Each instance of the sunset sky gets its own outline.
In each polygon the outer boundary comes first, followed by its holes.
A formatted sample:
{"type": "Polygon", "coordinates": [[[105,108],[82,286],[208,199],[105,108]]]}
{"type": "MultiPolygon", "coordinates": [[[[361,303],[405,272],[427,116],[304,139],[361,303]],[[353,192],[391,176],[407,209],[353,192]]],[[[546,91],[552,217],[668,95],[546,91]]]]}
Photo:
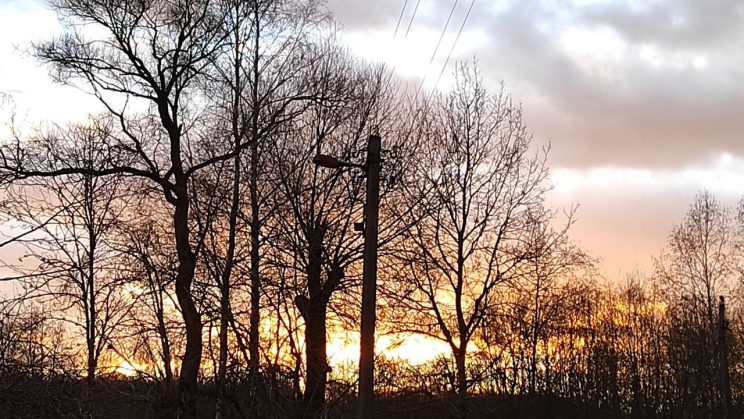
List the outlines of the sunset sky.
{"type": "MultiPolygon", "coordinates": [[[[477,57],[487,84],[495,90],[502,80],[513,97],[524,105],[526,121],[538,145],[552,143],[549,160],[556,189],[550,194],[550,204],[559,208],[579,203],[578,221],[571,235],[602,260],[602,272],[611,279],[636,268],[650,270],[652,256],[658,254],[672,226],[680,220],[697,191],[707,188],[727,202],[736,202],[744,192],[744,53],[744,2],[729,0],[650,0],[636,1],[570,0],[538,1],[476,0],[449,62],[477,57]]],[[[450,69],[436,82],[472,0],[458,1],[437,53],[433,54],[454,2],[441,0],[420,0],[416,15],[407,32],[417,0],[328,0],[328,6],[344,29],[345,39],[355,54],[393,66],[400,77],[416,84],[424,77],[423,91],[448,88],[450,69]],[[399,31],[393,36],[405,2],[399,31]]],[[[13,94],[19,119],[26,122],[79,119],[97,108],[95,101],[73,88],[52,85],[46,71],[27,55],[29,42],[50,37],[61,31],[55,15],[40,0],[0,0],[0,90],[13,94]]]]}

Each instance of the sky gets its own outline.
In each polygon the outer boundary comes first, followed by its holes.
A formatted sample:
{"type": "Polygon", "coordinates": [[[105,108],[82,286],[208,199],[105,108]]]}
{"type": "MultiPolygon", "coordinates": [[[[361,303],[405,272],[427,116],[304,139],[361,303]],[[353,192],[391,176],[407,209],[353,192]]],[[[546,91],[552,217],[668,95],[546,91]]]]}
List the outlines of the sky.
{"type": "MultiPolygon", "coordinates": [[[[652,257],[659,254],[672,227],[680,221],[697,192],[707,188],[725,202],[737,202],[744,193],[744,37],[744,1],[722,0],[476,0],[456,44],[457,35],[472,0],[328,0],[328,6],[344,32],[343,38],[355,54],[391,65],[402,79],[418,83],[423,78],[423,91],[446,90],[451,81],[451,68],[456,61],[477,59],[486,84],[495,90],[503,82],[508,92],[524,106],[525,120],[537,146],[551,144],[549,159],[554,187],[547,203],[558,208],[580,205],[571,236],[601,260],[601,272],[611,280],[634,270],[651,271],[652,257]],[[440,34],[444,33],[439,49],[435,50],[440,34]],[[454,11],[445,31],[449,12],[454,11]],[[443,67],[451,50],[451,61],[443,67]]],[[[26,54],[30,42],[49,38],[60,31],[55,15],[39,0],[0,0],[0,91],[12,93],[19,118],[27,121],[80,119],[97,106],[94,100],[71,88],[51,84],[46,70],[26,54]]]]}

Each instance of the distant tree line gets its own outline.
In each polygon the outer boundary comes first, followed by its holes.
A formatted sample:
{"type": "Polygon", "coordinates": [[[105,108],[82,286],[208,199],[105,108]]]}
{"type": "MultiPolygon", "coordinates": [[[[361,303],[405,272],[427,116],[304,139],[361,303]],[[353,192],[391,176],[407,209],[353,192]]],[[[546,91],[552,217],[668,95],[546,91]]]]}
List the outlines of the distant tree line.
{"type": "MultiPolygon", "coordinates": [[[[549,189],[548,149],[536,149],[522,118],[522,109],[502,88],[489,92],[475,63],[458,65],[450,93],[411,96],[386,67],[363,62],[340,45],[339,32],[321,3],[314,0],[56,0],[51,3],[66,30],[60,37],[33,45],[34,55],[50,67],[53,80],[78,87],[98,98],[103,110],[78,123],[42,127],[27,133],[12,128],[0,146],[0,227],[6,237],[0,249],[16,256],[1,259],[5,282],[16,287],[0,302],[0,405],[16,406],[25,382],[85,382],[86,393],[68,394],[81,416],[101,414],[91,396],[102,387],[130,383],[115,390],[164,417],[333,417],[343,415],[356,390],[356,366],[330,365],[328,336],[358,331],[363,238],[354,225],[363,222],[364,179],[352,171],[320,169],[311,163],[315,154],[329,154],[360,164],[368,135],[381,135],[384,147],[380,218],[379,334],[403,339],[417,334],[446,344],[450,351],[418,366],[378,353],[376,383],[378,401],[453,397],[453,415],[477,416],[476,397],[493,395],[565,400],[618,417],[735,417],[744,390],[741,293],[744,211],[724,206],[709,193],[700,193],[656,260],[654,271],[601,285],[594,258],[569,238],[576,208],[561,212],[544,204],[549,189]]],[[[49,404],[61,416],[67,407],[49,404]]]]}

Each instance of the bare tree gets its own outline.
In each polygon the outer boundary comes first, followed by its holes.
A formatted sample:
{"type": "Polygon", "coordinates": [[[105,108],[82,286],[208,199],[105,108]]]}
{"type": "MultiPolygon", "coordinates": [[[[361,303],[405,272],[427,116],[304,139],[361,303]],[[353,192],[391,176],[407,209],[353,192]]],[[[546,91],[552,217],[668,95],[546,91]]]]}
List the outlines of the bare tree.
{"type": "MultiPolygon", "coordinates": [[[[160,187],[166,199],[173,207],[173,223],[179,266],[176,282],[176,292],[183,315],[188,338],[178,386],[184,398],[187,415],[194,416],[194,397],[201,356],[201,321],[191,291],[196,262],[191,240],[189,179],[195,173],[214,164],[234,158],[251,143],[252,138],[240,139],[226,148],[212,148],[209,141],[193,141],[199,137],[192,125],[200,102],[188,100],[198,94],[194,83],[226,48],[224,25],[226,12],[221,3],[197,0],[176,0],[163,2],[105,3],[89,0],[62,0],[53,4],[71,31],[63,37],[37,46],[37,54],[41,59],[54,65],[56,78],[61,81],[82,80],[120,124],[119,133],[106,144],[108,155],[104,165],[93,170],[67,165],[58,159],[41,158],[41,163],[30,161],[28,152],[9,147],[2,151],[6,177],[54,176],[69,173],[88,173],[96,176],[120,173],[145,177],[160,187]],[[112,100],[112,93],[121,95],[136,102],[150,102],[156,114],[133,120],[134,114],[112,100]],[[107,38],[87,40],[78,29],[79,24],[97,26],[107,34],[107,38]]],[[[289,102],[277,107],[272,117],[279,118],[289,102]]],[[[54,154],[55,150],[41,144],[39,153],[54,154]]]]}
{"type": "Polygon", "coordinates": [[[670,335],[670,354],[673,358],[679,387],[684,396],[679,399],[685,402],[690,401],[689,408],[701,414],[716,415],[722,390],[718,381],[717,316],[717,296],[729,294],[737,281],[741,262],[734,235],[735,231],[731,210],[707,191],[697,195],[684,219],[670,234],[667,248],[656,261],[656,276],[670,303],[671,326],[670,335]],[[677,351],[680,344],[686,345],[687,351],[677,351]]]}
{"type": "Polygon", "coordinates": [[[222,2],[226,12],[225,27],[226,53],[221,55],[213,67],[207,82],[208,90],[223,93],[214,98],[219,125],[213,131],[225,138],[226,148],[238,148],[248,144],[244,153],[232,157],[232,167],[220,173],[233,179],[224,201],[229,203],[229,209],[212,221],[219,223],[225,219],[224,245],[219,253],[223,253],[214,271],[220,293],[220,348],[218,374],[218,392],[222,389],[225,380],[229,324],[235,324],[230,305],[231,277],[236,266],[236,253],[246,252],[249,258],[243,258],[250,284],[250,309],[248,345],[250,373],[255,380],[258,376],[260,361],[260,312],[262,288],[261,247],[264,241],[264,226],[276,203],[273,195],[265,192],[271,188],[271,166],[267,164],[266,151],[268,138],[302,111],[305,102],[324,99],[316,95],[315,86],[304,82],[314,63],[324,52],[315,45],[318,27],[327,18],[316,1],[303,1],[282,2],[267,0],[248,2],[228,0],[222,2]],[[248,236],[239,241],[239,229],[247,230],[248,236]]]}
{"type": "MultiPolygon", "coordinates": [[[[323,413],[329,368],[327,356],[327,334],[332,328],[327,321],[332,298],[337,291],[349,291],[359,283],[359,272],[355,263],[361,261],[363,242],[362,237],[354,228],[354,224],[363,220],[362,207],[363,183],[359,174],[342,170],[338,171],[320,168],[312,164],[313,155],[325,153],[349,160],[356,159],[371,131],[376,128],[383,137],[391,138],[390,146],[401,140],[390,134],[398,119],[392,116],[395,106],[388,71],[379,67],[363,66],[338,47],[331,45],[331,52],[318,65],[311,79],[327,101],[311,106],[296,119],[293,129],[277,138],[274,165],[280,177],[280,189],[288,205],[275,219],[282,232],[275,243],[283,254],[275,257],[277,266],[300,270],[304,277],[297,277],[295,304],[304,322],[306,375],[303,414],[314,417],[323,413]]],[[[380,228],[382,238],[387,226],[392,226],[392,219],[380,228]]],[[[354,299],[343,305],[352,310],[354,299]]],[[[382,190],[383,196],[390,191],[382,190]]]]}
{"type": "Polygon", "coordinates": [[[60,0],[52,3],[67,31],[64,36],[35,46],[36,55],[44,62],[51,64],[56,81],[72,83],[78,79],[97,97],[120,126],[116,133],[107,137],[102,150],[105,157],[99,167],[83,167],[62,158],[66,147],[59,151],[49,138],[30,145],[18,143],[2,148],[0,158],[4,178],[52,177],[76,173],[91,176],[122,174],[138,176],[148,179],[161,188],[163,195],[172,206],[173,231],[179,262],[176,291],[186,327],[187,342],[178,382],[185,416],[194,417],[197,378],[201,357],[201,338],[202,324],[191,294],[195,265],[189,222],[190,202],[188,180],[193,173],[216,162],[230,158],[240,150],[230,150],[200,160],[193,155],[193,131],[189,125],[188,98],[194,81],[213,60],[215,55],[223,48],[220,27],[223,15],[210,1],[192,0],[177,0],[157,2],[101,2],[93,0],[60,0]],[[139,118],[126,107],[129,101],[152,105],[154,114],[139,118]],[[95,27],[100,35],[89,40],[82,28],[95,27]]]}
{"type": "Polygon", "coordinates": [[[72,370],[75,366],[69,344],[65,341],[69,338],[62,323],[51,318],[44,306],[11,300],[3,302],[0,306],[0,373],[4,378],[3,392],[13,385],[13,376],[19,378],[23,376],[46,376],[72,370]]]}
{"type": "Polygon", "coordinates": [[[531,395],[538,391],[550,393],[550,374],[552,360],[549,356],[551,341],[559,336],[560,325],[566,322],[565,315],[576,309],[575,304],[582,302],[575,297],[586,294],[593,275],[593,262],[588,255],[568,238],[568,231],[573,222],[573,211],[568,215],[568,219],[560,230],[554,230],[551,226],[556,214],[543,208],[536,208],[528,215],[527,230],[527,245],[531,252],[527,261],[519,268],[520,274],[510,285],[512,290],[518,294],[518,306],[512,311],[523,313],[525,323],[521,340],[526,346],[526,354],[529,360],[527,375],[528,391],[531,395]],[[537,389],[538,364],[545,373],[543,389],[537,389]]]}
{"type": "MultiPolygon", "coordinates": [[[[130,287],[130,292],[136,294],[138,298],[127,321],[134,339],[131,352],[133,356],[142,359],[142,363],[156,369],[159,378],[164,380],[166,387],[170,387],[174,382],[175,375],[173,365],[178,346],[175,335],[182,331],[181,325],[175,322],[172,318],[177,311],[173,289],[173,284],[177,270],[177,257],[167,234],[169,229],[161,220],[167,220],[160,211],[147,210],[140,205],[137,219],[121,224],[117,229],[115,245],[121,267],[121,281],[123,287],[130,287]]],[[[119,347],[127,343],[125,340],[118,342],[119,347]]]]}
{"type": "Polygon", "coordinates": [[[530,138],[522,121],[521,111],[502,90],[494,96],[487,93],[476,68],[462,65],[456,73],[456,84],[452,92],[437,99],[423,118],[427,118],[421,143],[428,145],[417,174],[422,195],[419,212],[423,217],[400,242],[398,252],[408,287],[400,299],[409,316],[398,321],[402,329],[423,333],[446,342],[450,346],[456,366],[456,392],[464,399],[469,385],[466,361],[469,344],[489,311],[494,307],[495,290],[498,285],[516,278],[523,263],[534,257],[533,250],[526,243],[536,209],[540,207],[547,189],[546,178],[545,154],[531,155],[530,138]]]}
{"type": "MultiPolygon", "coordinates": [[[[4,215],[12,221],[23,224],[23,229],[36,233],[18,240],[26,249],[24,267],[19,268],[19,276],[14,278],[22,282],[26,292],[21,298],[56,302],[57,314],[84,330],[87,365],[87,380],[90,385],[94,384],[99,357],[110,342],[112,331],[127,313],[126,297],[118,286],[114,255],[110,240],[114,230],[132,200],[131,195],[124,186],[121,177],[95,177],[90,173],[40,178],[19,183],[8,189],[9,198],[6,202],[4,215]]],[[[78,126],[67,130],[59,130],[61,140],[73,145],[76,152],[65,156],[80,167],[90,170],[101,164],[100,141],[97,130],[78,126]]]]}
{"type": "Polygon", "coordinates": [[[737,259],[735,249],[733,217],[730,210],[707,191],[697,195],[687,214],[681,223],[670,234],[666,251],[656,261],[656,275],[672,298],[691,298],[700,303],[711,330],[715,329],[717,296],[728,292],[731,288],[737,265],[737,259]]]}

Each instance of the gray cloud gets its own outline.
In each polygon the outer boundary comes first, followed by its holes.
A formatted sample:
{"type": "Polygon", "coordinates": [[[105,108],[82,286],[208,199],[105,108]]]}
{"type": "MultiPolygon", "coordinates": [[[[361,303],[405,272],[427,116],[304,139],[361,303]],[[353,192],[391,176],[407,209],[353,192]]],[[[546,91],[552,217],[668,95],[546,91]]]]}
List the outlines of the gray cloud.
{"type": "MultiPolygon", "coordinates": [[[[550,165],[578,175],[580,184],[567,192],[552,192],[549,202],[562,208],[581,201],[582,205],[571,235],[603,260],[602,272],[612,279],[635,267],[648,272],[652,267],[652,259],[665,244],[668,232],[684,215],[698,188],[707,188],[732,203],[741,197],[741,166],[720,168],[720,153],[744,156],[744,8],[742,1],[726,0],[624,0],[589,2],[584,7],[567,0],[478,0],[468,23],[468,29],[482,32],[486,39],[476,51],[486,81],[495,88],[502,79],[515,99],[524,103],[525,116],[537,142],[552,142],[550,165]],[[585,63],[567,51],[560,38],[562,30],[590,31],[585,40],[592,41],[591,31],[600,31],[620,44],[616,56],[585,63]],[[638,182],[621,170],[613,179],[588,181],[591,167],[640,168],[651,180],[638,182]],[[698,57],[701,61],[698,69],[690,63],[698,57]]],[[[386,0],[384,17],[371,10],[364,0],[342,2],[346,12],[337,16],[349,31],[372,28],[392,31],[400,9],[386,0]],[[358,15],[353,5],[362,5],[358,15]]],[[[421,0],[432,7],[414,23],[438,31],[442,26],[452,2],[421,0]]],[[[455,16],[453,30],[459,26],[462,13],[455,16]]],[[[460,8],[470,2],[460,0],[460,8]]]]}
{"type": "Polygon", "coordinates": [[[349,30],[361,30],[371,28],[387,27],[396,24],[402,6],[402,2],[395,0],[379,0],[375,1],[357,0],[327,0],[328,7],[333,13],[335,19],[349,30]]]}
{"type": "Polygon", "coordinates": [[[717,48],[723,45],[730,44],[740,37],[744,29],[741,25],[744,12],[744,2],[731,0],[669,0],[654,2],[650,1],[639,10],[616,3],[590,6],[578,11],[579,19],[589,23],[603,23],[611,26],[623,34],[625,38],[633,42],[654,42],[677,48],[694,48],[698,49],[717,48]]]}
{"type": "MultiPolygon", "coordinates": [[[[739,46],[744,37],[744,5],[730,0],[665,0],[638,4],[617,2],[579,6],[563,1],[525,1],[508,3],[479,1],[468,23],[468,29],[483,31],[488,39],[477,53],[484,74],[492,85],[503,80],[516,99],[524,103],[528,121],[538,140],[550,141],[554,144],[552,158],[555,165],[581,167],[609,164],[652,167],[681,167],[703,160],[720,150],[744,155],[744,123],[740,115],[744,114],[744,51],[739,46]],[[607,31],[623,43],[622,55],[614,59],[596,59],[592,66],[584,64],[563,47],[559,38],[561,30],[570,29],[607,31]],[[697,69],[690,61],[701,60],[697,69]]],[[[339,19],[350,31],[373,26],[393,28],[403,2],[384,1],[371,7],[365,1],[330,2],[339,19]]],[[[440,29],[452,3],[439,1],[434,4],[416,24],[440,29]]]]}
{"type": "MultiPolygon", "coordinates": [[[[723,21],[732,21],[730,10],[723,6],[704,15],[691,6],[682,21],[669,31],[633,31],[632,22],[646,28],[645,21],[663,22],[681,3],[669,1],[642,12],[624,11],[624,16],[615,6],[587,11],[575,10],[569,25],[581,28],[611,27],[627,43],[622,58],[606,64],[607,78],[583,68],[556,44],[554,33],[538,29],[546,17],[560,19],[532,5],[519,7],[497,16],[489,32],[489,38],[494,40],[494,48],[481,54],[485,72],[513,84],[518,97],[523,100],[538,138],[551,138],[555,144],[553,158],[559,164],[574,166],[613,164],[637,166],[684,166],[718,150],[744,153],[741,116],[744,107],[741,71],[734,66],[744,57],[731,43],[683,43],[684,38],[696,39],[705,24],[713,26],[711,15],[721,15],[723,21]],[[695,48],[708,62],[704,68],[665,66],[656,67],[640,58],[644,46],[673,57],[681,52],[695,48]],[[612,16],[623,16],[622,25],[611,26],[607,21],[612,16]],[[531,99],[550,106],[541,105],[531,111],[531,99]],[[601,14],[604,20],[590,18],[601,14]],[[629,20],[632,14],[639,22],[629,20]],[[671,32],[685,35],[671,36],[671,32]]],[[[732,23],[709,31],[730,31],[734,31],[732,23]]],[[[707,39],[721,39],[719,33],[707,39]]]]}

